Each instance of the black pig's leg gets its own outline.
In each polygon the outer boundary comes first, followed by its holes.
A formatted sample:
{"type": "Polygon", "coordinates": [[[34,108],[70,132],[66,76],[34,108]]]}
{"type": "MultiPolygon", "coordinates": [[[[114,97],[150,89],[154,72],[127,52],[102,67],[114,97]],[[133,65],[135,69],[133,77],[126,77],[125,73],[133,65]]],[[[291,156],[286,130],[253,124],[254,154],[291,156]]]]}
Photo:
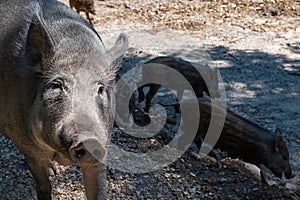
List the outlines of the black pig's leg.
{"type": "Polygon", "coordinates": [[[141,103],[145,98],[144,91],[143,90],[145,86],[142,86],[138,88],[138,103],[141,103]]]}
{"type": "Polygon", "coordinates": [[[149,91],[146,96],[146,104],[145,111],[148,112],[149,112],[150,107],[152,98],[153,98],[157,91],[160,87],[160,85],[158,84],[151,84],[149,91]]]}
{"type": "MultiPolygon", "coordinates": [[[[180,102],[182,99],[184,90],[178,90],[177,93],[177,98],[178,102],[180,102]]],[[[176,104],[175,107],[175,112],[178,113],[180,112],[180,103],[176,104]]]]}

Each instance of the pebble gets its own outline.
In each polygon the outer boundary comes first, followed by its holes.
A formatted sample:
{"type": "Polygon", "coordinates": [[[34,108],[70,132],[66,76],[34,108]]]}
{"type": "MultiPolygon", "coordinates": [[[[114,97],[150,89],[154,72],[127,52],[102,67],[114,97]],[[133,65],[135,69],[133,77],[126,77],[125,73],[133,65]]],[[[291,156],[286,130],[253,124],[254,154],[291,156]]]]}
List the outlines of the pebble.
{"type": "Polygon", "coordinates": [[[220,181],[222,183],[227,182],[229,180],[225,178],[221,178],[220,181]]]}
{"type": "Polygon", "coordinates": [[[218,175],[223,176],[225,175],[225,172],[219,172],[218,175]]]}

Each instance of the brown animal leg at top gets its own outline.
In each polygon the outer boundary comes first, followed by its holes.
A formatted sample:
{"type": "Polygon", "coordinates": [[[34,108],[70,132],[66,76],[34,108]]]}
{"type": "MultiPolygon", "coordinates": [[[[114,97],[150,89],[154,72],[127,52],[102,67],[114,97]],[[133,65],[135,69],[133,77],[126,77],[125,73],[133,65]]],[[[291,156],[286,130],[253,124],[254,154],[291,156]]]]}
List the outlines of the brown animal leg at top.
{"type": "Polygon", "coordinates": [[[86,16],[90,24],[93,25],[93,23],[89,16],[89,13],[88,12],[84,12],[86,13],[86,16]]]}
{"type": "Polygon", "coordinates": [[[73,4],[72,0],[69,0],[70,7],[73,8],[73,4]]]}

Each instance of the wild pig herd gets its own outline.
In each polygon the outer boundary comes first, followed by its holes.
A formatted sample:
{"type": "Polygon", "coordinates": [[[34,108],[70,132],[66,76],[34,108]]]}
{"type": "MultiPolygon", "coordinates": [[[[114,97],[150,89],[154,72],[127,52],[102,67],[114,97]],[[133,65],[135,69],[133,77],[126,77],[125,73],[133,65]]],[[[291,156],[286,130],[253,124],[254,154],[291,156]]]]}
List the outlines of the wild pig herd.
{"type": "MultiPolygon", "coordinates": [[[[120,66],[120,61],[128,46],[127,35],[121,34],[112,48],[107,51],[100,37],[92,26],[69,7],[55,0],[0,0],[0,133],[12,140],[23,154],[35,181],[37,197],[44,200],[51,199],[51,185],[49,179],[49,170],[52,166],[52,159],[63,165],[74,163],[82,169],[85,189],[86,199],[106,199],[106,180],[105,165],[98,161],[105,161],[106,155],[106,145],[109,139],[114,120],[113,105],[114,99],[115,73],[120,66]]],[[[282,137],[275,135],[253,123],[228,110],[223,131],[216,147],[229,152],[230,154],[255,164],[263,163],[267,166],[280,178],[284,171],[286,177],[290,178],[292,174],[289,164],[289,156],[287,148],[282,137]]],[[[192,65],[184,60],[170,57],[160,57],[148,62],[152,63],[160,63],[175,69],[184,75],[192,86],[199,100],[200,109],[203,114],[199,121],[199,130],[194,141],[199,147],[210,117],[210,101],[202,97],[204,92],[213,97],[218,97],[217,83],[217,71],[211,71],[212,79],[216,85],[214,94],[210,94],[200,74],[196,72],[192,65]]],[[[78,11],[85,11],[90,22],[89,13],[94,13],[93,1],[75,0],[70,0],[70,5],[78,11]]],[[[151,84],[143,87],[149,86],[150,90],[146,97],[146,112],[150,107],[151,100],[160,86],[151,84]]],[[[139,103],[145,98],[143,88],[139,88],[139,103]]],[[[178,91],[181,97],[183,91],[178,91]]]]}

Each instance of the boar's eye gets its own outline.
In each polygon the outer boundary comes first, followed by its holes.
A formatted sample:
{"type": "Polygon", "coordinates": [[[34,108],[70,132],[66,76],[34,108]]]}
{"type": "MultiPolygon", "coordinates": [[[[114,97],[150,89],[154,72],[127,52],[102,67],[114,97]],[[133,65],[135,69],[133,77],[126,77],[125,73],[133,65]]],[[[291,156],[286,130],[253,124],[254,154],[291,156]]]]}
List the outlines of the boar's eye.
{"type": "Polygon", "coordinates": [[[61,99],[61,95],[63,90],[63,81],[58,79],[53,81],[52,81],[46,84],[44,89],[42,95],[43,100],[45,100],[45,102],[47,105],[47,106],[51,105],[56,102],[57,102],[61,99]]]}
{"type": "Polygon", "coordinates": [[[45,86],[45,91],[43,92],[50,93],[60,93],[63,89],[63,81],[59,79],[56,79],[51,82],[47,83],[46,88],[45,86]]]}
{"type": "Polygon", "coordinates": [[[60,81],[54,80],[56,81],[54,81],[50,84],[50,88],[54,90],[57,89],[62,89],[62,82],[60,81]]]}
{"type": "Polygon", "coordinates": [[[102,95],[104,91],[105,87],[104,85],[100,84],[99,83],[98,94],[98,95],[102,95]]]}
{"type": "Polygon", "coordinates": [[[48,84],[48,89],[57,90],[62,90],[63,88],[63,81],[60,79],[55,79],[55,80],[48,84]]]}

